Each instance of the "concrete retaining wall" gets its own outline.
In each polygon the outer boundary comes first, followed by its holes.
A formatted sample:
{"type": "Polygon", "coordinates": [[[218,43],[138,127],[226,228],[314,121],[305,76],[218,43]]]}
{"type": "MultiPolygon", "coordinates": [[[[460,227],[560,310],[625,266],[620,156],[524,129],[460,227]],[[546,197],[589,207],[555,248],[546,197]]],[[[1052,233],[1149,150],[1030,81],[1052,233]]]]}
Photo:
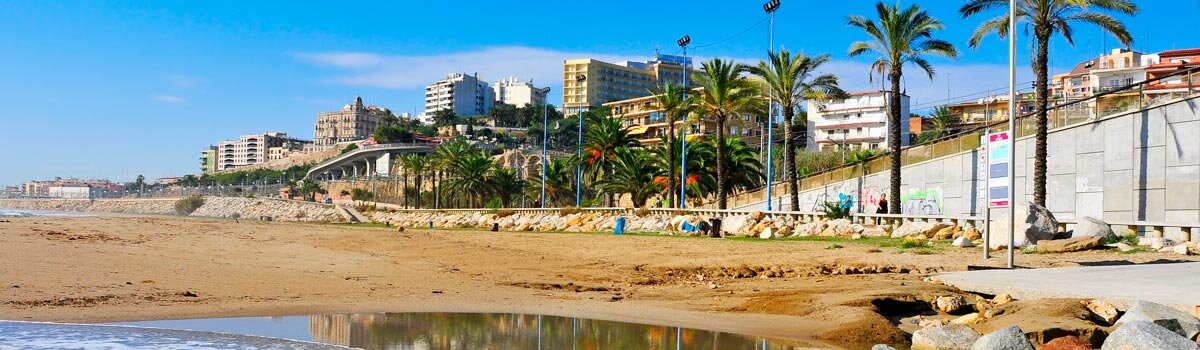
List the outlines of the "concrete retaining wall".
{"type": "MultiPolygon", "coordinates": [[[[287,221],[305,221],[336,222],[344,220],[336,206],[309,202],[287,201],[275,199],[232,197],[205,197],[205,204],[190,215],[193,216],[216,217],[231,217],[235,215],[247,219],[257,218],[261,216],[272,216],[274,220],[287,221]]],[[[134,214],[167,215],[175,215],[174,204],[178,198],[146,198],[137,199],[76,200],[72,199],[0,199],[0,208],[49,211],[84,212],[100,212],[134,214]]]]}

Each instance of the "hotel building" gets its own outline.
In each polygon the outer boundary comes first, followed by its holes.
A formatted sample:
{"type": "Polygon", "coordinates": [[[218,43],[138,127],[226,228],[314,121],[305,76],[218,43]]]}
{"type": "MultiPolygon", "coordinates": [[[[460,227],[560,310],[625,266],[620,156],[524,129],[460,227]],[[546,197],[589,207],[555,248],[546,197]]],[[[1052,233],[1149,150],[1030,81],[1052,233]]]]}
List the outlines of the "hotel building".
{"type": "Polygon", "coordinates": [[[365,106],[360,96],[356,98],[353,103],[345,105],[340,111],[326,112],[319,113],[314,128],[314,144],[319,147],[327,148],[341,142],[364,140],[372,135],[379,122],[381,117],[385,115],[388,111],[376,106],[365,106]]]}
{"type": "MultiPolygon", "coordinates": [[[[609,102],[625,100],[652,95],[651,90],[668,83],[683,85],[683,67],[685,62],[690,62],[689,58],[657,54],[655,59],[647,62],[626,62],[618,64],[605,62],[593,59],[572,59],[564,61],[563,78],[564,89],[563,102],[564,115],[571,116],[609,102]]],[[[688,81],[698,72],[691,68],[688,81]]]]}
{"type": "MultiPolygon", "coordinates": [[[[807,148],[821,151],[840,149],[888,149],[888,123],[886,103],[887,91],[868,91],[852,93],[844,100],[808,101],[807,148]]],[[[909,97],[901,94],[900,112],[903,117],[901,121],[901,146],[908,146],[909,125],[908,118],[910,114],[909,97]]]]}
{"type": "Polygon", "coordinates": [[[432,115],[439,110],[450,110],[459,116],[468,116],[485,115],[490,111],[495,100],[495,93],[488,83],[479,79],[478,74],[470,75],[463,73],[451,73],[444,79],[427,86],[425,90],[425,114],[432,115]]]}
{"type": "MultiPolygon", "coordinates": [[[[624,125],[628,127],[630,135],[636,138],[644,145],[651,145],[661,143],[661,137],[667,134],[669,126],[661,109],[656,102],[655,95],[635,98],[605,103],[601,105],[610,108],[612,115],[623,118],[624,125]]],[[[748,113],[729,117],[726,123],[726,137],[739,137],[751,145],[760,144],[760,138],[764,135],[764,131],[766,118],[762,116],[754,116],[748,113]]],[[[708,116],[699,117],[699,122],[688,125],[687,136],[688,141],[698,138],[709,137],[716,134],[717,127],[715,118],[708,116]]],[[[679,133],[684,126],[682,121],[675,121],[675,132],[679,133]]]]}
{"type": "Polygon", "coordinates": [[[547,93],[549,92],[549,88],[538,88],[533,85],[532,81],[527,82],[519,80],[514,77],[510,77],[497,82],[493,85],[494,95],[498,103],[502,103],[520,107],[527,105],[545,105],[547,93]]]}

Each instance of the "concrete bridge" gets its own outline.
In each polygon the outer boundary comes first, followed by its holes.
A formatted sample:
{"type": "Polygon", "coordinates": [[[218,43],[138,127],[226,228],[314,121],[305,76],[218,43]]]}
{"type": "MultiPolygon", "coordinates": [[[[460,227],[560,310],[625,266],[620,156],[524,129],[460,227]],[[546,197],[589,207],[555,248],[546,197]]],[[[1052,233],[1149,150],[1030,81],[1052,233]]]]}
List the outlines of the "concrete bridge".
{"type": "Polygon", "coordinates": [[[389,176],[393,160],[397,155],[412,153],[427,154],[433,151],[434,144],[412,143],[383,144],[363,146],[359,148],[324,161],[314,166],[306,175],[306,179],[310,179],[326,181],[345,178],[371,175],[384,176],[389,176]]]}

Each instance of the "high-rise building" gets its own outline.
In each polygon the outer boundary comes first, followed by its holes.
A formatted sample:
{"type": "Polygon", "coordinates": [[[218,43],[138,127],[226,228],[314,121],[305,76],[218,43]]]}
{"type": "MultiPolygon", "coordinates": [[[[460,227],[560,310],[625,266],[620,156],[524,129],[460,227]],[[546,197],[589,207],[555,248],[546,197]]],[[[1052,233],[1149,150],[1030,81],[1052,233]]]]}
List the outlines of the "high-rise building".
{"type": "Polygon", "coordinates": [[[440,110],[450,110],[459,116],[466,116],[485,115],[490,111],[496,99],[494,92],[487,82],[480,80],[477,74],[473,75],[462,73],[451,73],[444,79],[431,84],[426,87],[425,102],[425,113],[431,115],[440,110]]]}
{"type": "Polygon", "coordinates": [[[217,171],[228,170],[243,166],[258,164],[268,161],[268,150],[277,147],[303,147],[306,141],[289,138],[286,133],[273,132],[241,135],[239,139],[222,141],[217,145],[216,154],[218,160],[216,166],[217,171]]]}
{"type": "Polygon", "coordinates": [[[211,174],[216,172],[217,168],[217,146],[209,146],[201,152],[200,159],[200,164],[201,174],[211,174]]]}
{"type": "MultiPolygon", "coordinates": [[[[887,91],[866,91],[852,93],[844,100],[808,101],[807,148],[819,150],[852,149],[888,149],[888,138],[887,91]]],[[[901,121],[901,146],[907,146],[909,142],[909,126],[908,117],[910,113],[909,96],[901,94],[901,105],[895,107],[900,109],[901,121]]]]}
{"type": "Polygon", "coordinates": [[[390,112],[385,109],[375,106],[368,106],[364,105],[361,97],[356,97],[354,103],[345,105],[340,111],[318,113],[318,119],[314,127],[314,144],[319,147],[328,147],[341,142],[353,141],[366,139],[372,135],[382,117],[390,112]]]}
{"type": "Polygon", "coordinates": [[[546,102],[546,96],[549,91],[549,88],[538,88],[533,85],[532,81],[521,81],[514,77],[510,77],[497,82],[493,85],[494,93],[497,102],[521,107],[527,104],[536,105],[544,105],[546,102]]]}
{"type": "MultiPolygon", "coordinates": [[[[666,55],[656,55],[656,59],[645,62],[633,62],[629,61],[619,64],[605,62],[593,59],[572,59],[564,61],[563,80],[564,87],[563,102],[564,115],[571,116],[608,102],[625,100],[652,95],[652,91],[662,85],[669,83],[683,85],[683,69],[685,62],[690,65],[690,58],[666,55]]],[[[688,78],[689,82],[698,71],[692,68],[688,78]]]]}

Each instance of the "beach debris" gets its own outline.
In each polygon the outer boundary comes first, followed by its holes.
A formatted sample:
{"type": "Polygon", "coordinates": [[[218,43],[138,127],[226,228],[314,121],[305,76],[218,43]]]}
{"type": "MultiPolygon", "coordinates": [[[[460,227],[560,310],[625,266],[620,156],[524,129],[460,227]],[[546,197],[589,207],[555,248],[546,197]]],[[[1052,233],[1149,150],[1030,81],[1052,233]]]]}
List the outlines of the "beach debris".
{"type": "Polygon", "coordinates": [[[972,350],[1036,350],[1022,330],[1018,326],[1013,326],[989,333],[978,338],[970,348],[972,350]]]}
{"type": "Polygon", "coordinates": [[[1153,322],[1139,320],[1124,323],[1106,338],[1101,349],[1108,350],[1127,350],[1176,349],[1200,349],[1197,343],[1153,322]]]}
{"type": "Polygon", "coordinates": [[[186,291],[182,293],[180,293],[181,296],[186,297],[193,297],[191,298],[198,297],[198,295],[197,294],[191,291],[186,291]]]}
{"type": "Polygon", "coordinates": [[[1086,301],[1082,301],[1086,308],[1091,314],[1093,318],[1105,325],[1112,325],[1118,320],[1119,312],[1116,307],[1111,304],[1101,300],[1095,299],[1086,301]]]}
{"type": "Polygon", "coordinates": [[[947,325],[922,328],[913,333],[912,338],[912,350],[961,350],[970,349],[972,345],[980,338],[980,334],[970,327],[962,324],[951,324],[947,325]]]}
{"type": "Polygon", "coordinates": [[[441,290],[432,290],[431,293],[434,294],[442,294],[445,293],[441,290]]]}

